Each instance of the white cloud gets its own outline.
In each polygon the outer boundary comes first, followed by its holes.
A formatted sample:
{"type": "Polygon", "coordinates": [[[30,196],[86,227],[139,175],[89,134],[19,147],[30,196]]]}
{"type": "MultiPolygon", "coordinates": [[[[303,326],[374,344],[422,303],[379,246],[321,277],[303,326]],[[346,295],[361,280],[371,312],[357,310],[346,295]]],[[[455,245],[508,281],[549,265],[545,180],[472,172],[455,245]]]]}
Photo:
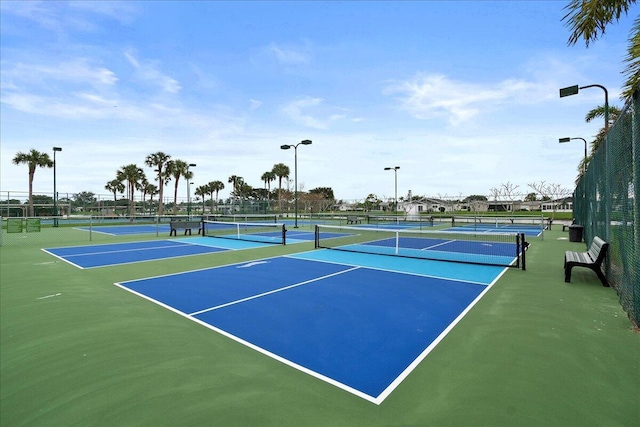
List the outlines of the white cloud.
{"type": "Polygon", "coordinates": [[[345,113],[349,110],[346,109],[324,104],[324,99],[315,97],[304,97],[291,102],[283,107],[282,110],[290,119],[297,123],[311,128],[323,130],[328,129],[330,124],[339,121],[347,120],[349,116],[345,113]]]}
{"type": "Polygon", "coordinates": [[[512,79],[494,84],[471,83],[452,80],[442,74],[425,74],[419,73],[414,78],[394,83],[385,89],[384,94],[400,94],[400,102],[403,108],[413,116],[419,119],[444,119],[451,124],[457,124],[466,121],[491,108],[495,104],[519,98],[537,85],[523,80],[512,79]]]}
{"type": "Polygon", "coordinates": [[[298,65],[310,63],[311,57],[310,52],[297,48],[280,46],[275,43],[271,43],[266,49],[281,63],[285,65],[298,65]]]}
{"type": "Polygon", "coordinates": [[[28,85],[43,84],[47,84],[52,81],[65,82],[71,82],[77,85],[87,84],[95,87],[115,85],[118,79],[113,71],[103,67],[91,65],[87,59],[81,58],[69,61],[46,64],[19,62],[13,64],[3,63],[3,74],[2,72],[3,87],[5,81],[17,82],[28,85]]]}
{"type": "Polygon", "coordinates": [[[96,23],[95,16],[102,16],[123,23],[131,23],[139,13],[139,7],[132,2],[114,1],[76,1],[64,2],[64,6],[54,1],[2,1],[0,5],[2,14],[9,14],[30,21],[43,28],[60,35],[75,31],[86,32],[96,32],[101,30],[100,25],[96,23]]]}
{"type": "Polygon", "coordinates": [[[125,51],[124,54],[130,64],[134,67],[136,76],[138,80],[152,84],[160,87],[166,92],[174,94],[178,93],[181,89],[179,82],[171,77],[162,73],[159,69],[159,64],[154,61],[146,61],[142,62],[137,59],[132,51],[125,51]]]}
{"type": "Polygon", "coordinates": [[[314,117],[309,114],[305,114],[303,110],[320,105],[324,101],[320,98],[316,98],[308,97],[294,101],[285,106],[283,110],[293,121],[306,126],[317,129],[327,129],[327,124],[321,120],[314,117]]]}
{"type": "Polygon", "coordinates": [[[263,102],[258,100],[252,99],[250,99],[250,110],[252,111],[257,109],[261,107],[263,103],[263,102]]]}

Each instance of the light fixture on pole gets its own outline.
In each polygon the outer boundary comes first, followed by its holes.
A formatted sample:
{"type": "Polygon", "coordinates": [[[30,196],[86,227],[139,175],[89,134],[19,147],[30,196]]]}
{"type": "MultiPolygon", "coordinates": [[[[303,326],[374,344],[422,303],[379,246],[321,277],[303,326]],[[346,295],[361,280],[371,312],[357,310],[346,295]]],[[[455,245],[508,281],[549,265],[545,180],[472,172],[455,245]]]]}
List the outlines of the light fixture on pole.
{"type": "Polygon", "coordinates": [[[559,143],[566,143],[570,141],[571,140],[580,140],[584,141],[584,158],[583,169],[583,173],[586,173],[587,165],[587,143],[586,139],[579,137],[569,138],[571,137],[567,137],[565,138],[561,138],[559,139],[559,143]]]}
{"type": "Polygon", "coordinates": [[[593,87],[597,87],[601,88],[604,92],[605,96],[604,115],[605,125],[605,134],[609,128],[609,112],[608,97],[608,93],[607,89],[603,86],[598,84],[591,84],[593,85],[581,86],[576,85],[563,88],[562,87],[559,91],[560,98],[574,95],[578,94],[580,89],[584,89],[593,87]]]}
{"type": "Polygon", "coordinates": [[[196,167],[197,165],[193,163],[187,165],[187,171],[186,175],[187,183],[187,213],[190,218],[191,216],[191,206],[190,187],[190,183],[192,176],[189,169],[192,167],[196,167]]]}
{"type": "Polygon", "coordinates": [[[297,224],[298,214],[298,190],[297,167],[297,147],[300,145],[308,145],[312,144],[312,140],[304,140],[299,143],[294,145],[281,145],[280,149],[287,150],[294,147],[294,178],[295,182],[294,205],[294,211],[295,221],[294,228],[298,228],[298,222],[297,224]]]}
{"type": "Polygon", "coordinates": [[[384,170],[392,170],[394,171],[395,179],[394,178],[395,186],[395,208],[396,216],[398,212],[398,208],[397,189],[397,170],[401,168],[398,166],[394,166],[396,167],[385,167],[384,170]]]}
{"type": "MultiPolygon", "coordinates": [[[[609,170],[610,161],[609,158],[610,154],[609,144],[606,143],[606,138],[609,128],[609,116],[608,93],[607,89],[603,86],[598,84],[594,84],[590,85],[578,87],[578,85],[562,88],[559,91],[560,97],[570,96],[578,94],[580,89],[595,87],[599,87],[603,90],[605,95],[604,116],[605,123],[604,132],[605,166],[605,170],[609,170]]],[[[604,192],[605,196],[605,203],[610,203],[611,199],[610,184],[609,180],[606,180],[604,192]]],[[[610,235],[609,237],[610,227],[605,227],[604,237],[608,242],[610,235]]],[[[610,224],[610,215],[609,211],[605,211],[605,224],[610,224]]]]}
{"type": "Polygon", "coordinates": [[[54,190],[53,201],[54,207],[53,211],[54,219],[54,227],[58,227],[58,217],[57,200],[56,177],[56,152],[62,151],[62,147],[53,147],[53,174],[54,180],[53,178],[54,190]]]}

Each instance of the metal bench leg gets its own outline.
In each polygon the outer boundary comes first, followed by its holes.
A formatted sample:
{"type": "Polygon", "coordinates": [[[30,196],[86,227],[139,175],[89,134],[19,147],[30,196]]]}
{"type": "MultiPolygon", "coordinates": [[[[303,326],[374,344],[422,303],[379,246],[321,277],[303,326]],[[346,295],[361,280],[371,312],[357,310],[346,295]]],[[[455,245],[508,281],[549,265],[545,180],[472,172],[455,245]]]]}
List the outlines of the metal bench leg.
{"type": "Polygon", "coordinates": [[[600,267],[596,268],[594,268],[594,270],[599,278],[603,286],[607,287],[611,287],[610,286],[605,276],[602,272],[600,267]]]}
{"type": "Polygon", "coordinates": [[[571,280],[571,270],[573,266],[574,265],[569,265],[565,264],[565,282],[569,283],[571,280]]]}

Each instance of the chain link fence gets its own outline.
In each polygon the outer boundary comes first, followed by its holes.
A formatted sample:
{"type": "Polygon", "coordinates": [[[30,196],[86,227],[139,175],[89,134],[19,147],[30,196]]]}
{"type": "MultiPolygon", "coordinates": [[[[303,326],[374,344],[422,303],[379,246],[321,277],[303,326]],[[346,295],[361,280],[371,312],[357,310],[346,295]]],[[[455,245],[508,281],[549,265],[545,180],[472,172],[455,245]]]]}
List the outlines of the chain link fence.
{"type": "Polygon", "coordinates": [[[574,196],[574,209],[577,222],[584,227],[585,241],[589,243],[597,235],[610,243],[610,251],[606,268],[606,275],[609,282],[618,292],[621,304],[636,327],[640,326],[640,230],[638,226],[640,219],[640,210],[639,206],[640,190],[640,91],[636,91],[632,99],[606,135],[605,142],[599,148],[590,162],[586,173],[577,185],[574,196]]]}

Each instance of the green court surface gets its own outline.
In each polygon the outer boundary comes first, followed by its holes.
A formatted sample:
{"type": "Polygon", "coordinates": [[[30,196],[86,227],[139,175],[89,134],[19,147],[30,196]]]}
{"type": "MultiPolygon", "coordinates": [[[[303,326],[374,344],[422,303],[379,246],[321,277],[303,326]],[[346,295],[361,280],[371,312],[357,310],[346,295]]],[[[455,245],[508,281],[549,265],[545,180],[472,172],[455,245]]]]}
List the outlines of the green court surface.
{"type": "Polygon", "coordinates": [[[614,289],[602,287],[596,275],[586,269],[574,268],[571,283],[564,283],[563,256],[565,250],[585,250],[585,243],[569,243],[566,232],[546,231],[544,240],[533,238],[527,254],[527,270],[509,269],[473,308],[382,404],[378,406],[279,362],[113,285],[118,282],[310,250],[314,243],[231,251],[85,270],[78,269],[40,250],[47,247],[158,239],[154,236],[95,236],[95,241],[80,241],[43,229],[39,236],[0,246],[0,426],[118,426],[141,425],[165,426],[208,425],[231,426],[636,426],[640,417],[640,337],[621,308],[614,289]]]}

